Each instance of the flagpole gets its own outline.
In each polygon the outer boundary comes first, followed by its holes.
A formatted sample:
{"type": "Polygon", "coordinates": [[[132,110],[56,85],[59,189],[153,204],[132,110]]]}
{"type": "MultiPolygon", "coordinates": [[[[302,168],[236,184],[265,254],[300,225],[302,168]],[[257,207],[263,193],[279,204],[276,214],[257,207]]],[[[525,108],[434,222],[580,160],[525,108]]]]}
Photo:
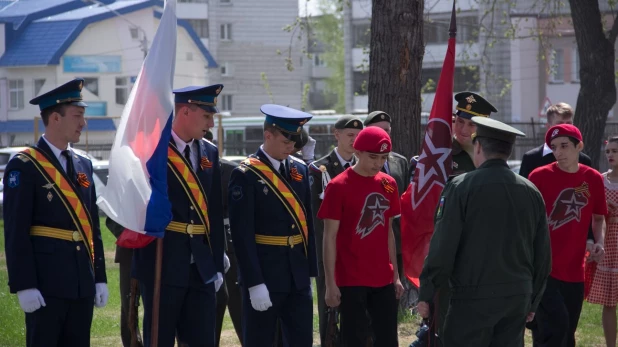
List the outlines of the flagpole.
{"type": "Polygon", "coordinates": [[[159,316],[160,298],[161,276],[162,261],[163,243],[163,238],[157,238],[156,243],[156,251],[155,270],[154,287],[153,291],[152,312],[151,335],[151,340],[150,347],[158,347],[158,330],[159,316]]]}
{"type": "Polygon", "coordinates": [[[450,23],[449,30],[449,37],[453,37],[453,39],[456,35],[457,30],[456,23],[456,9],[455,4],[456,0],[453,0],[453,5],[452,10],[450,23]]]}

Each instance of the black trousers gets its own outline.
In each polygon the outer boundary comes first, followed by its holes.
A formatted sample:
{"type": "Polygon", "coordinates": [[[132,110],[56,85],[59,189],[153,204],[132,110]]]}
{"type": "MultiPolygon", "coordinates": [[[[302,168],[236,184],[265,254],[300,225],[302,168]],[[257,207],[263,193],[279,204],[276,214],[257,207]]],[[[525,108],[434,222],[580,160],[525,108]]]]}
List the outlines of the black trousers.
{"type": "Polygon", "coordinates": [[[242,326],[241,322],[242,300],[241,290],[237,280],[237,263],[235,255],[232,253],[227,253],[230,263],[230,268],[226,274],[222,286],[216,295],[217,304],[216,323],[216,331],[215,336],[216,342],[216,346],[219,346],[223,320],[225,315],[226,308],[228,309],[235,331],[242,346],[242,326]]]}
{"type": "MultiPolygon", "coordinates": [[[[203,284],[195,264],[191,264],[189,287],[177,287],[169,285],[161,284],[159,311],[158,334],[158,346],[174,346],[176,333],[180,342],[186,344],[190,347],[213,347],[215,343],[215,317],[216,303],[214,283],[203,284]]],[[[152,316],[153,286],[140,283],[140,288],[144,305],[143,332],[144,347],[150,346],[152,316]]]]}
{"type": "Polygon", "coordinates": [[[318,266],[320,270],[322,270],[316,278],[316,285],[318,313],[319,325],[319,330],[321,345],[325,345],[326,330],[327,324],[327,306],[325,302],[325,295],[326,291],[325,284],[325,278],[323,268],[323,264],[320,262],[318,266]]]}
{"type": "Polygon", "coordinates": [[[127,261],[123,260],[119,262],[119,285],[121,304],[121,312],[120,321],[121,337],[122,343],[124,347],[131,347],[131,337],[128,320],[130,309],[130,295],[131,273],[132,262],[130,258],[127,261]]]}
{"type": "Polygon", "coordinates": [[[25,313],[26,329],[26,345],[29,347],[41,346],[50,347],[61,347],[65,346],[86,347],[90,346],[90,332],[93,314],[94,302],[94,297],[88,297],[74,300],[49,297],[44,297],[46,305],[31,313],[25,313]]]}
{"type": "Polygon", "coordinates": [[[340,287],[341,297],[340,314],[342,346],[350,347],[378,346],[383,347],[398,347],[397,318],[397,302],[393,283],[383,287],[374,288],[370,287],[340,287]]]}
{"type": "Polygon", "coordinates": [[[497,298],[469,300],[459,299],[451,299],[444,327],[444,333],[441,340],[445,347],[466,347],[470,346],[481,347],[524,347],[523,334],[525,327],[525,320],[529,310],[531,297],[529,294],[497,298]]]}
{"type": "Polygon", "coordinates": [[[535,319],[537,324],[537,329],[533,331],[534,346],[542,347],[575,347],[575,335],[582,308],[584,296],[584,282],[566,282],[558,280],[550,276],[547,281],[546,288],[536,313],[535,319]]]}

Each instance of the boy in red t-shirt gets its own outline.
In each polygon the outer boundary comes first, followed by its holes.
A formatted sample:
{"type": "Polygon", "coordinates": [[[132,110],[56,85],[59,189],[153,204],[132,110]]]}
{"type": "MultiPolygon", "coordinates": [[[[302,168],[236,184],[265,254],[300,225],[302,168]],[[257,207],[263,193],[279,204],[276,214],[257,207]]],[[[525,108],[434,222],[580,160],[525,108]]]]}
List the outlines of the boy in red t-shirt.
{"type": "Polygon", "coordinates": [[[323,247],[326,282],[326,304],[331,307],[340,306],[341,322],[341,334],[344,344],[348,346],[364,346],[375,336],[372,345],[385,347],[398,346],[397,319],[397,301],[403,292],[403,287],[399,279],[394,236],[392,229],[392,219],[400,214],[400,207],[397,186],[394,179],[381,171],[391,149],[391,142],[387,133],[379,127],[367,127],[359,133],[353,145],[358,161],[355,165],[332,179],[326,188],[324,198],[317,217],[324,220],[324,236],[323,247]]]}
{"type": "Polygon", "coordinates": [[[552,149],[557,161],[551,164],[537,168],[529,176],[529,180],[537,186],[545,202],[550,234],[552,254],[552,270],[548,279],[544,294],[536,314],[538,331],[533,331],[534,341],[544,341],[543,346],[575,346],[575,334],[582,307],[584,295],[584,268],[586,251],[590,251],[592,259],[598,260],[604,255],[603,242],[604,217],[607,213],[607,209],[603,179],[601,174],[592,168],[578,163],[579,154],[583,148],[582,136],[578,128],[569,124],[562,124],[551,127],[548,131],[545,138],[547,145],[552,149]],[[591,221],[596,244],[586,242],[591,221]]]}

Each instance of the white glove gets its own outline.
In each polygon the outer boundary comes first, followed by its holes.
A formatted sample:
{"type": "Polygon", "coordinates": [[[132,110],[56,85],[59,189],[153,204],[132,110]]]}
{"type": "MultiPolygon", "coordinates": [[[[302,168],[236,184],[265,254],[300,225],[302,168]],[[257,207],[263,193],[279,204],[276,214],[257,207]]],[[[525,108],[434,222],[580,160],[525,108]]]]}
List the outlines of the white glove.
{"type": "Polygon", "coordinates": [[[108,289],[106,283],[96,283],[95,286],[96,291],[95,296],[94,303],[95,307],[99,307],[100,308],[106,306],[108,300],[109,294],[108,289]]]}
{"type": "Polygon", "coordinates": [[[316,144],[317,141],[310,136],[309,135],[307,143],[305,145],[302,149],[303,160],[312,160],[314,159],[314,155],[316,144]]]}
{"type": "Polygon", "coordinates": [[[215,291],[218,292],[221,287],[221,286],[223,282],[223,277],[221,273],[219,271],[217,274],[217,278],[214,282],[215,286],[215,291]]]}
{"type": "Polygon", "coordinates": [[[27,313],[31,313],[37,310],[42,306],[45,308],[46,304],[39,290],[35,288],[23,290],[17,292],[18,299],[21,307],[23,311],[27,313]]]}
{"type": "Polygon", "coordinates": [[[227,273],[230,268],[230,262],[228,257],[224,252],[224,273],[227,273]]]}
{"type": "Polygon", "coordinates": [[[258,311],[265,311],[273,305],[269,297],[269,293],[267,288],[264,284],[260,284],[249,288],[250,299],[253,308],[258,311]]]}

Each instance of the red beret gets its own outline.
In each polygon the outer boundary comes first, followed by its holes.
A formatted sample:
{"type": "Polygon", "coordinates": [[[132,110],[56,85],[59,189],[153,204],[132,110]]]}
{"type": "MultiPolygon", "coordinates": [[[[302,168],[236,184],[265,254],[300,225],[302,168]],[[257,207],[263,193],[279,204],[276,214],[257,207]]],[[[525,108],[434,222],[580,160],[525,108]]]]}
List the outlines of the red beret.
{"type": "Polygon", "coordinates": [[[550,145],[552,140],[558,137],[570,137],[575,139],[581,142],[582,140],[582,134],[578,128],[571,124],[559,124],[550,128],[547,132],[545,136],[545,141],[548,147],[550,145]]]}
{"type": "Polygon", "coordinates": [[[381,128],[372,126],[371,127],[367,127],[360,131],[355,140],[353,146],[355,150],[368,152],[381,154],[382,153],[390,153],[392,145],[390,138],[387,132],[381,128]]]}

